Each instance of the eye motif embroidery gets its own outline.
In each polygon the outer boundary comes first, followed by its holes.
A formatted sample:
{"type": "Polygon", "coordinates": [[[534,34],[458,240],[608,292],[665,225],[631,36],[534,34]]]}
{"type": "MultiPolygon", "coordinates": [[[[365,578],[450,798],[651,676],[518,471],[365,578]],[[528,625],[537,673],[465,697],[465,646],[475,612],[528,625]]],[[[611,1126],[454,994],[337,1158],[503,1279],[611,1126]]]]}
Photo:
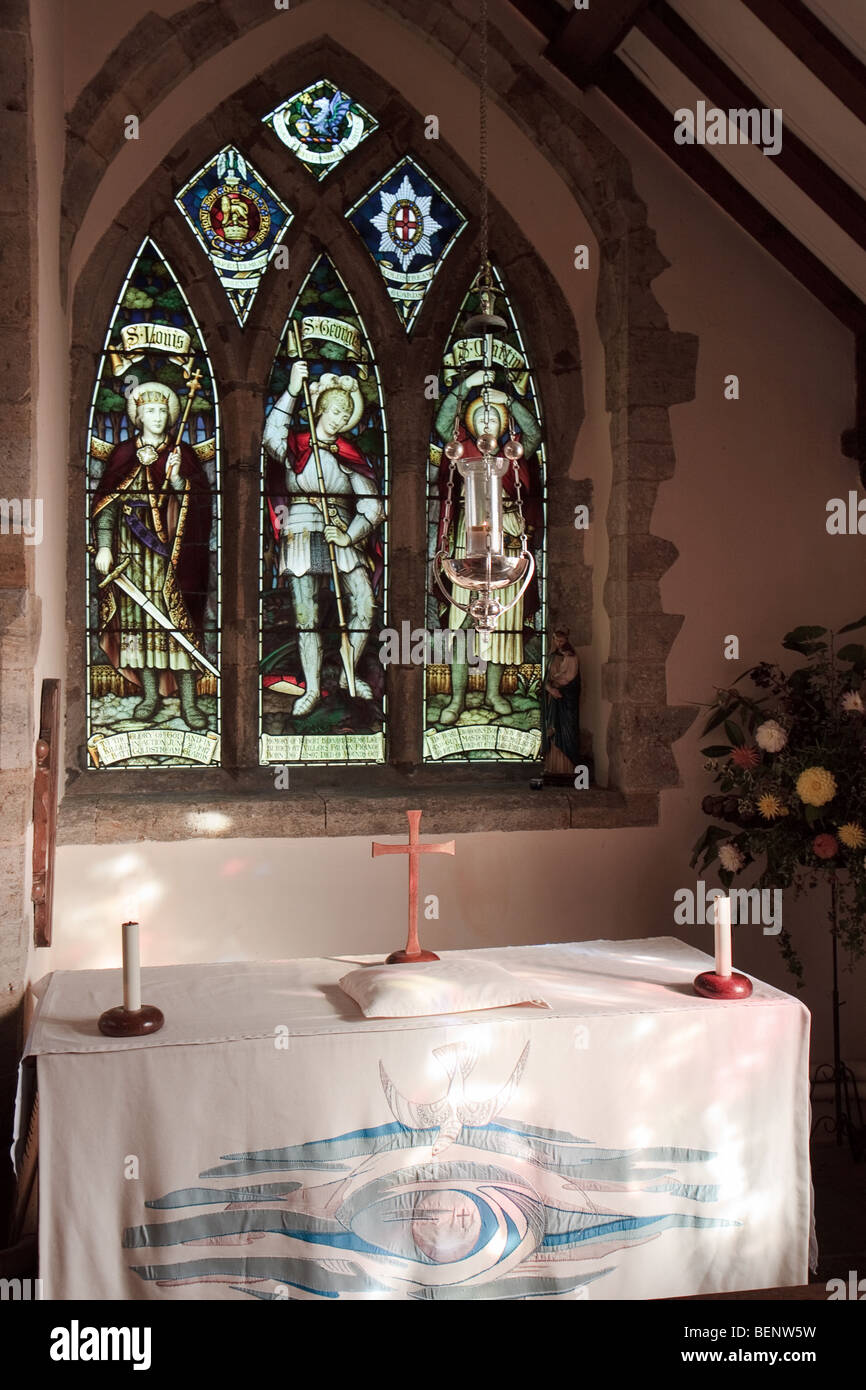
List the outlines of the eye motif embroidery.
{"type": "Polygon", "coordinates": [[[455,1042],[432,1051],[447,1085],[436,1101],[415,1100],[400,1092],[380,1060],[380,1081],[395,1121],[285,1148],[229,1155],[199,1177],[215,1185],[182,1189],[145,1203],[153,1212],[186,1213],[124,1231],[123,1246],[129,1250],[207,1247],[205,1257],[130,1267],[133,1274],[164,1289],[190,1284],[223,1284],[227,1293],[266,1299],[368,1298],[440,1300],[509,1299],[585,1295],[587,1286],[617,1270],[611,1257],[673,1228],[720,1229],[740,1222],[662,1210],[664,1197],[709,1204],[719,1201],[715,1185],[680,1180],[676,1172],[715,1158],[712,1152],[680,1148],[604,1149],[568,1133],[505,1117],[504,1110],[518,1094],[531,1051],[527,1042],[503,1084],[486,1093],[470,1085],[478,1055],[470,1045],[455,1042]],[[604,1207],[592,1195],[605,1191],[628,1193],[628,1211],[604,1207]],[[253,1182],[258,1175],[296,1173],[297,1180],[253,1182]],[[188,1214],[199,1207],[211,1208],[206,1214],[188,1214]]]}

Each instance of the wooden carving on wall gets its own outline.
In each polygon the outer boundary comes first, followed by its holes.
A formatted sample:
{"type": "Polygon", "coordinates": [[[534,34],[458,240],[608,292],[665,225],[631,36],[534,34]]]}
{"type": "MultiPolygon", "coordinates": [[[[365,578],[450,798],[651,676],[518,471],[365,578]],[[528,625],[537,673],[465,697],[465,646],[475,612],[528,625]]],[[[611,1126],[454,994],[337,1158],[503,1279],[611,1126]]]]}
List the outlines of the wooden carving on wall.
{"type": "Polygon", "coordinates": [[[58,770],[60,725],[60,680],[47,678],[42,685],[39,734],[36,744],[36,765],[34,785],[33,818],[32,897],[34,912],[34,940],[36,946],[50,946],[52,939],[52,916],[57,807],[58,770]]]}

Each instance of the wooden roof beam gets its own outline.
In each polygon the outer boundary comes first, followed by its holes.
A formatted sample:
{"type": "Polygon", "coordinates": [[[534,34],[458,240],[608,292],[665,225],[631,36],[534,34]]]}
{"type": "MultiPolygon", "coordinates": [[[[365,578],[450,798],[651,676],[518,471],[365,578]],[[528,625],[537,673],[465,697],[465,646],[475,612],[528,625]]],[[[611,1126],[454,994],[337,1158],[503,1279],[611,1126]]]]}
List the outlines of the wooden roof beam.
{"type": "Polygon", "coordinates": [[[512,4],[549,39],[543,56],[580,87],[584,88],[593,84],[650,0],[591,0],[586,9],[575,9],[569,14],[552,0],[512,0],[512,4]]]}
{"type": "Polygon", "coordinates": [[[690,178],[797,279],[847,327],[857,334],[866,334],[866,305],[726,170],[704,146],[674,143],[675,122],[670,112],[632,73],[620,59],[613,57],[599,85],[600,90],[690,178]]]}
{"type": "MultiPolygon", "coordinates": [[[[764,104],[727,66],[724,62],[681,18],[666,2],[662,1],[640,16],[637,27],[712,103],[725,110],[761,108],[764,104]]],[[[791,131],[785,128],[779,153],[773,156],[773,163],[862,247],[866,248],[866,203],[852,187],[791,131]]]]}
{"type": "Polygon", "coordinates": [[[770,31],[862,121],[866,124],[866,68],[852,52],[839,40],[801,0],[743,0],[743,2],[770,31]]]}

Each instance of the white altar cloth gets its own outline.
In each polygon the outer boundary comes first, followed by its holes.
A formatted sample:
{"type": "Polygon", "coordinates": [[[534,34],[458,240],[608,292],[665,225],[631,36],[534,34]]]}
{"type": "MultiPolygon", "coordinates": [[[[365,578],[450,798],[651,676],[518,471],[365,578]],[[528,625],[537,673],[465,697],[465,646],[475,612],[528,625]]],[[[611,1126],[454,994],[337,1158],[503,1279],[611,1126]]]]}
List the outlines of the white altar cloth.
{"type": "Polygon", "coordinates": [[[449,1016],[366,1020],[336,985],[355,957],[144,968],[141,997],[164,1010],[166,1026],[155,1036],[114,1042],[99,1035],[96,1018],[120,998],[120,971],[56,972],[36,987],[39,998],[22,1067],[21,1111],[35,1060],[39,1090],[40,1270],[46,1299],[115,1299],[645,1299],[807,1283],[811,1209],[808,1145],[808,1012],[799,1001],[759,981],[747,1001],[724,1003],[700,999],[690,985],[709,958],[674,938],[507,948],[451,954],[481,956],[533,981],[552,1008],[521,1006],[449,1016]]]}

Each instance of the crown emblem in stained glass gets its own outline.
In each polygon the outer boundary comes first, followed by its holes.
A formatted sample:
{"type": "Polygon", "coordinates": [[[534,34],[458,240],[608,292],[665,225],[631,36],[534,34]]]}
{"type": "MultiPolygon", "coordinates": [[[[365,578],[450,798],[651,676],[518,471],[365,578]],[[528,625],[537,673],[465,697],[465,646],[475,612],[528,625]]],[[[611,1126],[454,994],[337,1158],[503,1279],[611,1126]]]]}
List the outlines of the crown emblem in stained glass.
{"type": "Polygon", "coordinates": [[[466,218],[451,200],[415,162],[407,157],[382,178],[346,215],[378,265],[388,290],[407,332],[411,329],[435,276],[457,237],[466,225],[466,218]]]}
{"type": "Polygon", "coordinates": [[[378,128],[378,124],[368,111],[345,92],[325,78],[299,91],[263,118],[282,142],[315,177],[321,180],[378,128]]]}
{"type": "Polygon", "coordinates": [[[261,280],[273,251],[282,239],[294,216],[272,190],[233,146],[227,146],[198,171],[176,197],[175,201],[212,264],[224,288],[240,325],[245,324],[261,280]]]}

